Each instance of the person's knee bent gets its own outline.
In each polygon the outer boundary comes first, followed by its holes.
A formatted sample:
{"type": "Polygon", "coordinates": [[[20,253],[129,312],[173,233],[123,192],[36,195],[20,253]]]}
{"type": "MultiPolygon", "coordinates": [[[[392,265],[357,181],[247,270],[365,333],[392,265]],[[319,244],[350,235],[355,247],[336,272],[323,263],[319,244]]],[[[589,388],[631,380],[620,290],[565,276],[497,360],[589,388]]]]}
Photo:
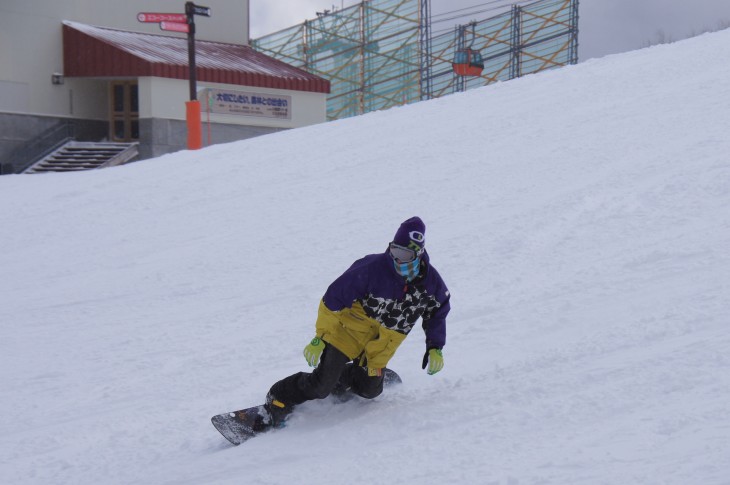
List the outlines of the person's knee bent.
{"type": "Polygon", "coordinates": [[[305,386],[308,399],[324,399],[329,395],[336,385],[348,359],[346,356],[333,346],[328,346],[325,350],[318,368],[310,374],[307,375],[305,386]]]}
{"type": "Polygon", "coordinates": [[[373,388],[359,389],[355,392],[360,396],[367,399],[372,399],[378,396],[382,393],[383,389],[382,382],[381,385],[373,388]]]}
{"type": "Polygon", "coordinates": [[[308,394],[311,399],[324,399],[330,394],[336,383],[336,381],[333,382],[316,380],[316,382],[311,383],[308,389],[308,394]]]}
{"type": "Polygon", "coordinates": [[[352,388],[355,393],[360,396],[367,399],[372,399],[380,395],[383,390],[383,376],[372,377],[367,375],[367,371],[361,367],[353,369],[353,375],[352,388]]]}

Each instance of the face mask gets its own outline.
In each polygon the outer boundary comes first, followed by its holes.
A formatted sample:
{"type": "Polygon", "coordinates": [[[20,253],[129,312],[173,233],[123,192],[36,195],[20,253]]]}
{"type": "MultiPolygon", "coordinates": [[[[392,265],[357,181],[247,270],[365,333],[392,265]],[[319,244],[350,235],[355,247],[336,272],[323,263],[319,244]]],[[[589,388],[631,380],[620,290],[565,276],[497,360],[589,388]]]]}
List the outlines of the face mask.
{"type": "Polygon", "coordinates": [[[418,276],[420,269],[420,263],[421,259],[420,257],[409,263],[399,263],[394,260],[394,265],[398,273],[405,278],[410,282],[418,276]]]}

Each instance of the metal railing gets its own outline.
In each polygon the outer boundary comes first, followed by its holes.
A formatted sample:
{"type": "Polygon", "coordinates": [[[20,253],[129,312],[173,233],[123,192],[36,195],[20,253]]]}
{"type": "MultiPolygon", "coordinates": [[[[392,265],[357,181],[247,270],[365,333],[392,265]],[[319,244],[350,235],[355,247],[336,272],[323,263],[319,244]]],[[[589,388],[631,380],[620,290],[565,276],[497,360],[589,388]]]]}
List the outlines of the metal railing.
{"type": "Polygon", "coordinates": [[[61,146],[75,137],[75,129],[72,121],[63,121],[58,124],[49,128],[36,137],[10,153],[4,165],[12,167],[14,173],[22,173],[29,167],[61,146]]]}

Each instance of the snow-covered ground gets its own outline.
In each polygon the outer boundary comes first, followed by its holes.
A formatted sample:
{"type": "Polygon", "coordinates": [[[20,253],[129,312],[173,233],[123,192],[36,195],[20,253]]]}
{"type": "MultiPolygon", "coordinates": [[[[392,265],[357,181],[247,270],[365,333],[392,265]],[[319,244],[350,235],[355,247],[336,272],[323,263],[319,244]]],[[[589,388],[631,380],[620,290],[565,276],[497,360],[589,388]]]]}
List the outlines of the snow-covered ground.
{"type": "Polygon", "coordinates": [[[4,484],[508,484],[730,484],[730,30],[677,43],[611,57],[420,104],[111,169],[72,174],[0,177],[0,482],[4,484]],[[233,448],[209,424],[212,415],[260,403],[273,381],[307,367],[300,351],[313,335],[317,304],[327,285],[361,255],[384,250],[401,221],[414,214],[426,220],[429,253],[453,293],[444,371],[432,377],[420,369],[424,334],[416,328],[391,363],[406,381],[375,400],[336,405],[330,400],[305,404],[286,428],[233,448]]]}

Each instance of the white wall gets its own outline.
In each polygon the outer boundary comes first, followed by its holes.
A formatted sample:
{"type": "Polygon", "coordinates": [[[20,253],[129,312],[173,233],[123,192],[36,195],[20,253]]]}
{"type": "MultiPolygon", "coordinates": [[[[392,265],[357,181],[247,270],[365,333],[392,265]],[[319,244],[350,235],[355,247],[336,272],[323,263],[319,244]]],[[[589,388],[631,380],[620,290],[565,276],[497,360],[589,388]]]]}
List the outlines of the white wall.
{"type": "Polygon", "coordinates": [[[108,120],[109,116],[109,81],[103,80],[81,78],[65,79],[68,89],[69,115],[77,118],[101,120],[108,120]]]}

